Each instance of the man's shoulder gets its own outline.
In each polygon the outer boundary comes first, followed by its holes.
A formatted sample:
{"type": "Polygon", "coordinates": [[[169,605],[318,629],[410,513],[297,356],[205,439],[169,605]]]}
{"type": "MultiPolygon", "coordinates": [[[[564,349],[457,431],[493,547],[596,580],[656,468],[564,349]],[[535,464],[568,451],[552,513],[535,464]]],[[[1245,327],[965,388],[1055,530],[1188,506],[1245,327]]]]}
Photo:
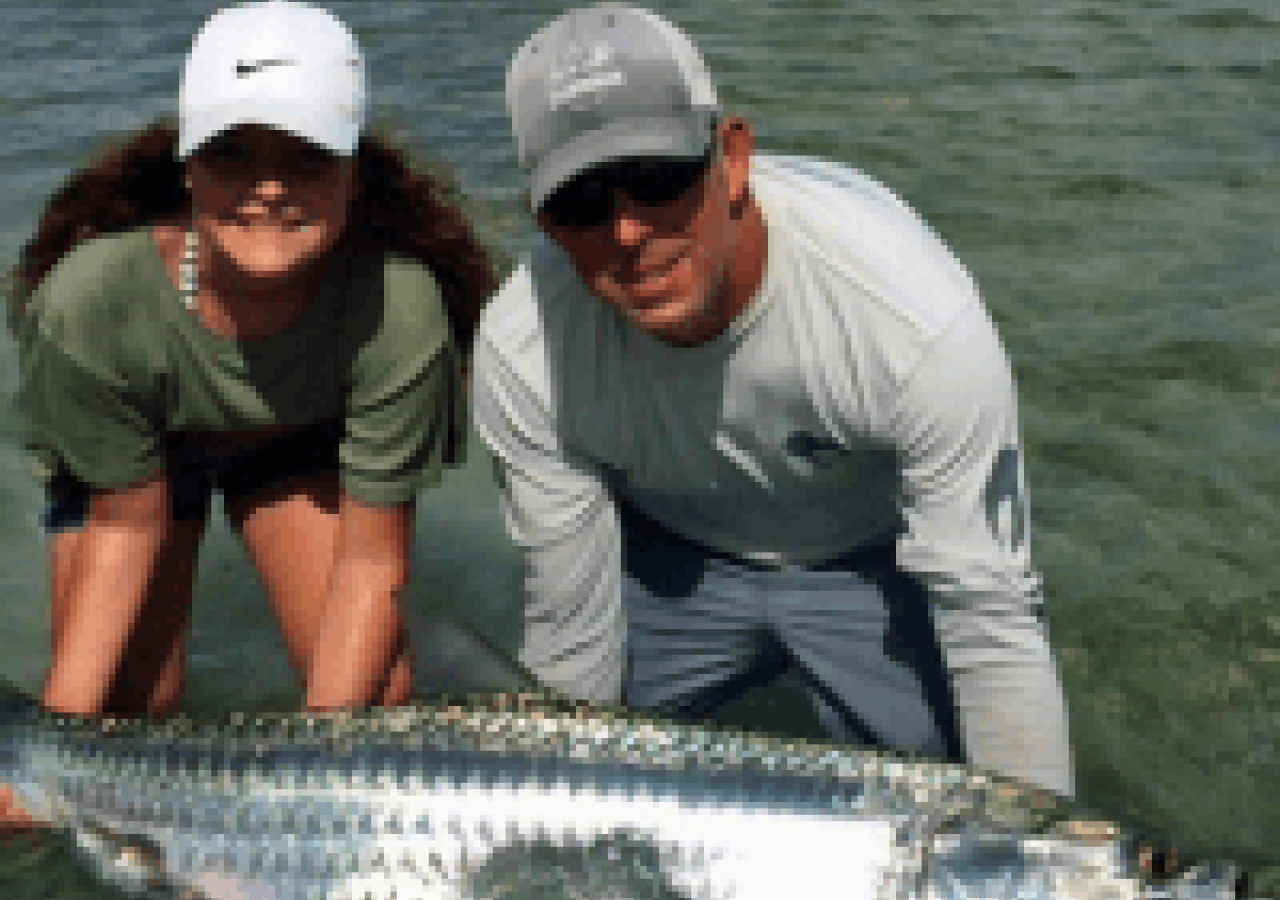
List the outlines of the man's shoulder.
{"type": "Polygon", "coordinates": [[[536,306],[532,288],[529,264],[525,259],[514,269],[482,310],[478,328],[478,336],[493,347],[505,348],[524,341],[536,330],[536,306]]]}
{"type": "Polygon", "coordinates": [[[792,191],[822,197],[844,195],[847,200],[860,200],[876,204],[888,211],[912,213],[911,209],[886,186],[866,173],[851,165],[832,160],[787,154],[755,153],[752,160],[753,172],[766,176],[769,182],[785,187],[792,191]]]}
{"type": "Polygon", "coordinates": [[[852,290],[839,292],[840,296],[857,296],[863,303],[862,310],[878,310],[900,321],[924,340],[939,334],[978,295],[973,279],[943,240],[911,206],[874,178],[848,165],[806,157],[758,154],[753,158],[752,187],[770,224],[784,230],[783,238],[812,264],[852,290]]]}
{"type": "Polygon", "coordinates": [[[936,236],[916,211],[890,188],[863,171],[844,163],[803,156],[756,153],[752,159],[752,186],[770,196],[775,204],[784,204],[787,213],[814,222],[839,227],[841,222],[829,219],[832,214],[856,212],[865,217],[877,218],[886,226],[922,228],[937,241],[936,236]]]}
{"type": "Polygon", "coordinates": [[[565,256],[546,238],[539,236],[528,254],[510,275],[484,309],[479,326],[479,337],[493,349],[505,355],[527,354],[543,344],[548,330],[582,315],[592,315],[596,306],[585,293],[575,270],[565,256]]]}

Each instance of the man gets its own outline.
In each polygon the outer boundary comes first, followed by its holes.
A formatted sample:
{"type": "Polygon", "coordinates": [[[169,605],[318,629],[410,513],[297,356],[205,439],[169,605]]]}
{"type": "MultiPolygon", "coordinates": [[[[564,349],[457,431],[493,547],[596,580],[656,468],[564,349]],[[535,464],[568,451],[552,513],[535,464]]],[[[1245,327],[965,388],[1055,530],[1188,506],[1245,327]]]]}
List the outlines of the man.
{"type": "Polygon", "coordinates": [[[541,679],[579,698],[696,717],[791,666],[802,675],[823,726],[834,739],[962,758],[1070,794],[1073,790],[1065,704],[1042,616],[1039,581],[1030,561],[1014,387],[1005,354],[969,275],[932,233],[895,195],[854,170],[810,159],[755,154],[751,125],[738,116],[724,117],[698,50],[672,24],[642,9],[605,4],[566,13],[537,33],[516,53],[507,74],[507,102],[541,240],[487,308],[475,349],[474,422],[495,455],[509,531],[527,555],[527,595],[522,659],[541,679]]]}

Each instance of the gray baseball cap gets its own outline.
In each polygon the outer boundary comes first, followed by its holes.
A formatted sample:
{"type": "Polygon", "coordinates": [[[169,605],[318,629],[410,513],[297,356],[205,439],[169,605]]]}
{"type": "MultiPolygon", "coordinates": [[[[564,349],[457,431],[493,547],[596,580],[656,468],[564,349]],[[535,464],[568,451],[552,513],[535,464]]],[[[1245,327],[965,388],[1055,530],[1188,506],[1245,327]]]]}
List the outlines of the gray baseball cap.
{"type": "Polygon", "coordinates": [[[604,3],[567,12],[536,33],[515,54],[507,71],[506,98],[521,165],[527,176],[531,204],[536,210],[554,190],[581,171],[604,162],[632,156],[694,157],[703,154],[711,141],[710,125],[720,111],[715,89],[702,58],[689,38],[666,20],[649,11],[619,3],[604,3]]]}

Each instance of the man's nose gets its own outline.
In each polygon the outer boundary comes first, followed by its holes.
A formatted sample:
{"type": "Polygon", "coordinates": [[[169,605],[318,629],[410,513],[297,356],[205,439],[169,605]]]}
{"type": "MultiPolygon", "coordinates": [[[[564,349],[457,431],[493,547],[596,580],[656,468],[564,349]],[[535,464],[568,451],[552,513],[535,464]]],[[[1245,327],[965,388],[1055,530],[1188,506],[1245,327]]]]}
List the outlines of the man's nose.
{"type": "Polygon", "coordinates": [[[618,244],[629,248],[640,245],[646,239],[653,228],[652,222],[642,214],[632,200],[619,190],[614,191],[614,211],[612,227],[613,236],[618,244]]]}

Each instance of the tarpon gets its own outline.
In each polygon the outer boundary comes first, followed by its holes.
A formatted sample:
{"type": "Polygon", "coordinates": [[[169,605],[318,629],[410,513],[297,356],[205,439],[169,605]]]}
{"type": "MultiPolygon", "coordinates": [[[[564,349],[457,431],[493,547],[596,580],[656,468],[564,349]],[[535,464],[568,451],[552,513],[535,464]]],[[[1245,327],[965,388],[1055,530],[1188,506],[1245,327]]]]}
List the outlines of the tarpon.
{"type": "Polygon", "coordinates": [[[99,876],[137,896],[218,900],[578,900],[677,900],[681,898],[852,900],[891,898],[1231,898],[1239,873],[1229,866],[1198,868],[1163,886],[1136,876],[1132,841],[1119,830],[1082,825],[1079,809],[1058,796],[960,765],[710,728],[580,705],[547,695],[495,694],[395,709],[312,715],[271,714],[119,721],[55,717],[12,688],[0,685],[0,776],[35,815],[70,833],[99,876]]]}

